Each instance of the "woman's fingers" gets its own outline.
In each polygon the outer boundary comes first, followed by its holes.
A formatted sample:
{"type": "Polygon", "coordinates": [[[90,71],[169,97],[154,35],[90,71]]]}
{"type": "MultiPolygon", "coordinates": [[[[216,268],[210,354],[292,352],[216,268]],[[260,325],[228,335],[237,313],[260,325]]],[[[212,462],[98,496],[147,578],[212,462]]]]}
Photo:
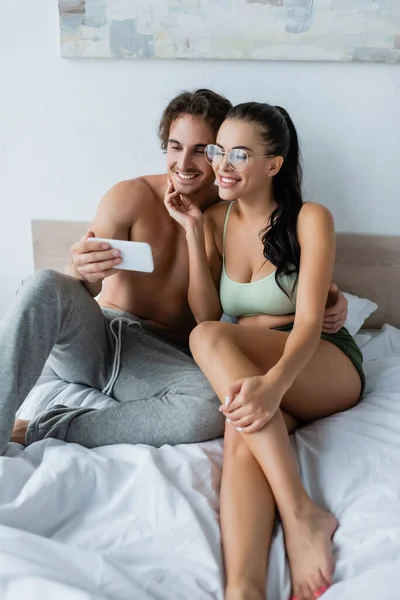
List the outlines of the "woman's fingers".
{"type": "MultiPolygon", "coordinates": [[[[226,413],[228,417],[232,423],[236,424],[237,421],[244,417],[249,416],[250,412],[248,407],[244,406],[243,406],[239,408],[230,413],[226,413]]],[[[220,407],[220,411],[224,414],[224,412],[223,407],[220,407]]]]}
{"type": "Polygon", "coordinates": [[[164,201],[166,203],[172,203],[176,197],[177,198],[179,196],[179,192],[175,191],[171,180],[168,180],[167,190],[166,191],[164,201]]]}
{"type": "Polygon", "coordinates": [[[240,393],[241,388],[244,381],[244,379],[237,381],[230,385],[227,391],[227,395],[225,399],[225,406],[229,406],[235,398],[236,395],[240,393]]]}
{"type": "Polygon", "coordinates": [[[175,191],[166,196],[166,202],[172,205],[175,205],[179,203],[181,204],[180,200],[179,199],[179,193],[175,191]]]}
{"type": "Polygon", "coordinates": [[[187,212],[185,207],[183,203],[182,202],[179,192],[174,191],[168,196],[167,200],[167,204],[173,209],[177,209],[182,211],[183,212],[187,212]]]}
{"type": "Polygon", "coordinates": [[[244,405],[244,402],[242,397],[240,394],[236,396],[234,400],[232,400],[228,406],[225,405],[221,407],[222,411],[225,415],[225,416],[229,415],[236,410],[244,405]]]}
{"type": "Polygon", "coordinates": [[[244,433],[248,434],[251,433],[255,433],[261,430],[267,423],[264,419],[259,419],[255,421],[251,425],[244,427],[243,428],[238,426],[237,429],[240,433],[244,433]]]}
{"type": "Polygon", "coordinates": [[[253,415],[247,415],[235,421],[232,420],[232,425],[234,425],[237,429],[242,430],[250,426],[254,423],[255,423],[255,420],[253,415]]]}

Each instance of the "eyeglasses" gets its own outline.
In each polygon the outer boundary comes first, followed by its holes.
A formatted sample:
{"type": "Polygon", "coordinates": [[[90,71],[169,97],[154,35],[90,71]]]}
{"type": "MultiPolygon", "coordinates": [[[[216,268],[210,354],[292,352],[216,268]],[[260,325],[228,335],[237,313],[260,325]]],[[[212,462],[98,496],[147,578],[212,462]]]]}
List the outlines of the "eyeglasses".
{"type": "Polygon", "coordinates": [[[223,159],[223,156],[226,155],[229,166],[236,171],[241,171],[247,166],[249,159],[264,158],[271,158],[275,155],[249,156],[245,150],[237,148],[232,149],[228,152],[222,151],[220,147],[214,144],[208,144],[204,151],[206,160],[212,167],[216,167],[220,165],[223,159]]]}

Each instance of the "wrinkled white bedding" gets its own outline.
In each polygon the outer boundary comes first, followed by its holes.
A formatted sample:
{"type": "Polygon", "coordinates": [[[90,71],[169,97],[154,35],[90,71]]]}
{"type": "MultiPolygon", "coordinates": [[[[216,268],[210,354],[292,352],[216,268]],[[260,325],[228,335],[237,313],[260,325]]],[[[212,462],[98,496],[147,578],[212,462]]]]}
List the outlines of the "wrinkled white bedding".
{"type": "MultiPolygon", "coordinates": [[[[5,600],[35,599],[80,600],[193,600],[222,599],[221,553],[218,520],[219,501],[218,496],[222,457],[222,440],[202,444],[160,448],[122,445],[91,450],[48,439],[24,449],[14,443],[9,445],[6,455],[0,458],[0,599],[5,600]]],[[[336,560],[335,585],[323,596],[328,600],[396,600],[400,589],[400,331],[386,325],[376,337],[367,334],[357,337],[366,358],[367,387],[364,400],[353,410],[318,422],[297,432],[293,438],[303,479],[314,500],[334,511],[341,524],[334,541],[336,560]]],[[[112,401],[93,390],[60,382],[48,369],[19,412],[22,417],[28,418],[52,402],[72,405],[103,406],[112,401]]],[[[288,600],[289,580],[284,558],[282,535],[279,530],[273,542],[268,587],[268,600],[288,600]]]]}

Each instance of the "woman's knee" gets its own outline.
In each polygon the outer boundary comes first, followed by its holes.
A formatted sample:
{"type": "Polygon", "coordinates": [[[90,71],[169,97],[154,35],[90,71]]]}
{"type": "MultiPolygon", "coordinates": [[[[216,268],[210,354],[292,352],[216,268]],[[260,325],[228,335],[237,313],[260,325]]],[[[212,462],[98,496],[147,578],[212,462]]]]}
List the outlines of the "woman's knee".
{"type": "Polygon", "coordinates": [[[194,356],[200,352],[204,352],[205,348],[209,350],[216,347],[219,342],[225,337],[226,329],[227,324],[216,321],[204,321],[195,327],[193,331],[191,332],[189,340],[190,349],[193,355],[194,356]]]}

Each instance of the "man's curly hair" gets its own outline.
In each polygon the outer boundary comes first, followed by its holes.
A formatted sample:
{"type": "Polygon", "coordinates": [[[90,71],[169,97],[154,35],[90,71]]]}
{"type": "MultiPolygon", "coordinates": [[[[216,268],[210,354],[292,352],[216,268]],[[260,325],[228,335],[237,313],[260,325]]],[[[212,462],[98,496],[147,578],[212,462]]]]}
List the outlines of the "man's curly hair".
{"type": "Polygon", "coordinates": [[[193,92],[184,92],[173,98],[164,111],[160,121],[158,133],[161,143],[161,147],[163,151],[167,150],[169,136],[171,124],[178,118],[184,115],[198,116],[203,117],[205,121],[216,135],[229,110],[232,108],[232,104],[224,97],[208,89],[200,89],[193,92]]]}

